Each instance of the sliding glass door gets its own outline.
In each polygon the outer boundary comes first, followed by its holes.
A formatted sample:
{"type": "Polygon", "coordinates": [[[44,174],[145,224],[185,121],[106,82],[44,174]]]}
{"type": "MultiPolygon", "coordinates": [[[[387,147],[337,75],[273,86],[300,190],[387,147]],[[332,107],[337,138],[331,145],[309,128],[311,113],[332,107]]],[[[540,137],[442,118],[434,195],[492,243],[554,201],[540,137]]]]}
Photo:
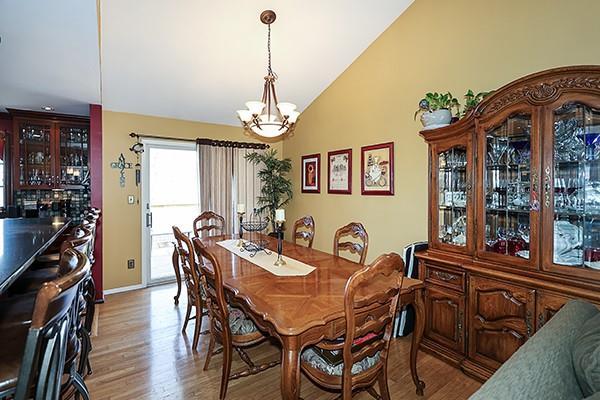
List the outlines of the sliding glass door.
{"type": "Polygon", "coordinates": [[[142,226],[143,234],[142,247],[144,283],[148,285],[170,282],[175,279],[172,263],[172,255],[174,238],[172,232],[172,226],[176,225],[184,232],[192,232],[192,220],[199,214],[199,184],[197,154],[194,142],[158,140],[144,140],[142,192],[142,226]]]}

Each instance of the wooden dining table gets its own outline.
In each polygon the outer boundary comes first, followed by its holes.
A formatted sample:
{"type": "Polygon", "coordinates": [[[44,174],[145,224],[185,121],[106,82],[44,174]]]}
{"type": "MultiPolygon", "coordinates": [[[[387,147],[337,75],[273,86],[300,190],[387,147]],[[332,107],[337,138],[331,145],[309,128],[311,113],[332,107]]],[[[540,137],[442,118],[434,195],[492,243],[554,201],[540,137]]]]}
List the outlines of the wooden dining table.
{"type": "MultiPolygon", "coordinates": [[[[228,292],[232,305],[242,308],[253,320],[260,329],[279,340],[282,348],[281,361],[281,395],[283,400],[295,400],[300,398],[300,356],[304,348],[326,339],[336,339],[345,331],[344,302],[344,290],[348,278],[362,266],[344,258],[284,241],[282,254],[317,268],[306,276],[277,276],[231,252],[216,243],[234,236],[215,236],[201,239],[210,252],[214,254],[222,269],[225,287],[228,292]]],[[[412,304],[415,310],[415,329],[413,333],[410,355],[410,370],[417,394],[422,395],[425,384],[419,379],[416,366],[417,356],[424,327],[424,307],[423,298],[424,286],[421,281],[409,278],[404,278],[401,290],[401,306],[412,304]]],[[[260,239],[268,241],[268,248],[276,253],[277,239],[261,234],[260,239]]]]}

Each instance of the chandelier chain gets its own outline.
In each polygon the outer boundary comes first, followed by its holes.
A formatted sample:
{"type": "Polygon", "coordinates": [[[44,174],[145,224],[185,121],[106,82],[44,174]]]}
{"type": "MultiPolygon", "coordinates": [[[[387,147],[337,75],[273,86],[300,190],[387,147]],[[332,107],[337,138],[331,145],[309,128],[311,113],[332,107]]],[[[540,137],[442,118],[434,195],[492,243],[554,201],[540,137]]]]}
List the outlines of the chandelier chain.
{"type": "Polygon", "coordinates": [[[269,74],[273,74],[272,68],[271,65],[271,24],[268,24],[268,39],[267,43],[268,53],[268,72],[269,74]]]}

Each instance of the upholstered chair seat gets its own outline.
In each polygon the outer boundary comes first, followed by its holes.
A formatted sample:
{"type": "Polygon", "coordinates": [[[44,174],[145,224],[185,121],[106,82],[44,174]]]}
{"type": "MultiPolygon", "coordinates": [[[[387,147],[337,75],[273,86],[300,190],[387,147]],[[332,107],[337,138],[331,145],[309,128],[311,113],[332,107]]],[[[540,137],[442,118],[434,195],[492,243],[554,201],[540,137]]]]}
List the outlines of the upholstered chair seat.
{"type": "MultiPolygon", "coordinates": [[[[304,367],[310,367],[321,371],[332,376],[342,376],[343,368],[343,362],[336,363],[331,361],[334,359],[341,356],[342,350],[325,350],[314,347],[310,347],[303,352],[301,358],[304,367]]],[[[353,365],[351,371],[352,375],[356,375],[366,371],[376,365],[380,359],[380,350],[370,357],[366,357],[353,365]]]]}
{"type": "Polygon", "coordinates": [[[258,332],[258,328],[250,318],[242,310],[229,306],[229,323],[231,331],[233,335],[247,335],[253,333],[258,332]]]}

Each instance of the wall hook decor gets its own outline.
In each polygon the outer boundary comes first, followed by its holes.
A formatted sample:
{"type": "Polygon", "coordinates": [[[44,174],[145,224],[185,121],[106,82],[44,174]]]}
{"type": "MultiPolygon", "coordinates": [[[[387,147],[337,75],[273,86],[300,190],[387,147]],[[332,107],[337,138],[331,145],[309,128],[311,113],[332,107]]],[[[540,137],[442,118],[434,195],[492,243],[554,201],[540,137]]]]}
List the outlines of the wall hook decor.
{"type": "Polygon", "coordinates": [[[132,167],[132,163],[126,162],[123,153],[121,153],[119,157],[117,162],[111,162],[111,168],[118,169],[120,170],[120,177],[119,179],[120,183],[120,187],[125,187],[125,169],[131,169],[132,167]]]}
{"type": "Polygon", "coordinates": [[[137,142],[130,147],[129,150],[135,153],[136,157],[135,172],[135,182],[138,187],[141,182],[141,171],[140,156],[144,151],[144,145],[140,141],[140,136],[132,132],[129,137],[133,137],[137,138],[137,142]]]}

